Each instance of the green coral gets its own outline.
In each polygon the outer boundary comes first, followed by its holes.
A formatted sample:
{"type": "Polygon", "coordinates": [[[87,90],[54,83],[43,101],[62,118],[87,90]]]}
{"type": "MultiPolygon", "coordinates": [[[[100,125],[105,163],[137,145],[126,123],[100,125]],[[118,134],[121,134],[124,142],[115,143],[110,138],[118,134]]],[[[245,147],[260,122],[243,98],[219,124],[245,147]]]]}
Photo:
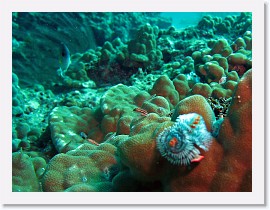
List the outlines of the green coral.
{"type": "Polygon", "coordinates": [[[153,26],[153,28],[150,24],[146,24],[142,26],[141,26],[137,32],[135,39],[129,41],[128,45],[128,49],[130,56],[130,60],[138,63],[139,67],[143,67],[146,68],[150,66],[154,67],[155,66],[161,66],[163,57],[162,52],[157,49],[156,39],[158,35],[159,29],[157,26],[153,26]]]}
{"type": "Polygon", "coordinates": [[[81,145],[77,148],[64,154],[59,154],[53,157],[49,162],[43,177],[42,184],[44,191],[51,192],[59,192],[63,191],[70,192],[80,192],[84,191],[91,192],[103,192],[112,191],[112,185],[111,180],[117,173],[117,163],[115,157],[115,153],[116,149],[113,145],[105,143],[101,144],[98,146],[91,144],[87,143],[81,145]]]}
{"type": "MultiPolygon", "coordinates": [[[[58,152],[66,152],[76,148],[80,145],[87,142],[84,136],[85,134],[89,139],[91,131],[99,125],[99,122],[95,118],[95,113],[92,109],[88,108],[80,108],[75,106],[69,107],[61,106],[63,107],[57,107],[52,110],[49,121],[52,140],[54,145],[58,152]],[[84,133],[84,135],[81,134],[84,133]]],[[[95,131],[96,136],[97,138],[98,131],[95,131]]],[[[102,138],[98,139],[94,139],[98,141],[102,139],[102,138]]]]}
{"type": "Polygon", "coordinates": [[[23,152],[21,151],[19,152],[14,152],[12,155],[12,191],[15,192],[38,192],[42,191],[40,183],[40,181],[42,177],[46,167],[46,162],[43,158],[39,157],[36,157],[32,158],[23,152]]]}

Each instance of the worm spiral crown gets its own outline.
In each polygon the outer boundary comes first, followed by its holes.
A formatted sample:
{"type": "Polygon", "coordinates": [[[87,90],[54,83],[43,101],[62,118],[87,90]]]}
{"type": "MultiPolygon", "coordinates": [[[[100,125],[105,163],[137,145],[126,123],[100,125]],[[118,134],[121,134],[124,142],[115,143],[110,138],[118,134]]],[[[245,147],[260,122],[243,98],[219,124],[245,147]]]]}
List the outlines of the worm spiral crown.
{"type": "Polygon", "coordinates": [[[156,139],[157,143],[157,147],[163,157],[164,157],[171,163],[177,165],[190,165],[191,161],[199,156],[200,152],[195,146],[199,147],[204,150],[207,151],[210,145],[212,140],[212,136],[210,132],[208,132],[203,118],[201,115],[194,113],[179,115],[174,125],[163,130],[156,139]]]}

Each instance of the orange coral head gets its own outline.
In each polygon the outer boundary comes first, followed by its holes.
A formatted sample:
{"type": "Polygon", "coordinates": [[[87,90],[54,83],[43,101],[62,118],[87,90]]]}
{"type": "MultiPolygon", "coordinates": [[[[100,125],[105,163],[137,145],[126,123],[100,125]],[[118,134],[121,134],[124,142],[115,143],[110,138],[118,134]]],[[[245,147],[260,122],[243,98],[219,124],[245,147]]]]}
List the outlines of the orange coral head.
{"type": "Polygon", "coordinates": [[[169,146],[171,147],[175,147],[175,146],[178,141],[179,140],[175,137],[173,137],[169,142],[169,146]]]}

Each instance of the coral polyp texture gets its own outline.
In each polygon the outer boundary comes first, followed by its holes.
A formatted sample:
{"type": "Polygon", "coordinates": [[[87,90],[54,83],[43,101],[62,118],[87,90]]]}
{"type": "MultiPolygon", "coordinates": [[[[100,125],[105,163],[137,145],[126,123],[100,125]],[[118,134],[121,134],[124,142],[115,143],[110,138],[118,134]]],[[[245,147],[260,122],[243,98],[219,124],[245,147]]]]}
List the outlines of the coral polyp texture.
{"type": "MultiPolygon", "coordinates": [[[[13,56],[12,87],[12,191],[17,192],[232,192],[252,191],[252,26],[252,13],[208,13],[203,16],[199,13],[192,13],[193,17],[185,20],[194,21],[188,26],[175,24],[162,13],[129,13],[125,12],[73,13],[19,13],[13,13],[12,48],[13,56]]],[[[173,13],[179,15],[179,21],[186,13],[173,13]]]]}
{"type": "Polygon", "coordinates": [[[191,114],[181,115],[176,119],[176,123],[172,126],[167,128],[162,132],[159,135],[156,140],[157,142],[157,147],[163,157],[173,164],[180,165],[188,165],[192,162],[196,161],[200,156],[200,152],[195,146],[207,151],[211,143],[212,139],[211,133],[207,131],[205,123],[203,119],[200,115],[193,113],[189,113],[191,114]]]}

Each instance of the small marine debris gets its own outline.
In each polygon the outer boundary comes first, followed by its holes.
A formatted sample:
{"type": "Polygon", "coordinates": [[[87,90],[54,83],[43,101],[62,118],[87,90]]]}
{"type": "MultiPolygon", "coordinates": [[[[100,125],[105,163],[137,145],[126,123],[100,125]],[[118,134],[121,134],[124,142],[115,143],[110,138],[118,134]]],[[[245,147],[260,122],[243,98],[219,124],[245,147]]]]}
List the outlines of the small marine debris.
{"type": "Polygon", "coordinates": [[[228,77],[225,76],[221,77],[221,78],[218,83],[220,84],[224,84],[227,80],[227,78],[228,77]]]}
{"type": "Polygon", "coordinates": [[[64,77],[66,72],[68,68],[71,63],[70,51],[69,50],[67,46],[63,43],[61,43],[61,47],[59,59],[59,64],[60,66],[58,70],[57,69],[57,74],[62,77],[64,77]]]}
{"type": "Polygon", "coordinates": [[[82,87],[87,88],[95,88],[96,86],[95,82],[91,80],[87,81],[82,83],[82,87]]]}
{"type": "Polygon", "coordinates": [[[210,132],[208,132],[206,127],[205,122],[202,116],[196,113],[188,113],[190,114],[179,115],[174,125],[165,129],[164,131],[160,133],[156,140],[157,142],[157,147],[163,157],[164,157],[171,163],[175,165],[188,165],[194,162],[200,162],[204,157],[200,155],[200,151],[195,147],[198,147],[206,151],[207,151],[212,141],[212,136],[210,132]]]}

